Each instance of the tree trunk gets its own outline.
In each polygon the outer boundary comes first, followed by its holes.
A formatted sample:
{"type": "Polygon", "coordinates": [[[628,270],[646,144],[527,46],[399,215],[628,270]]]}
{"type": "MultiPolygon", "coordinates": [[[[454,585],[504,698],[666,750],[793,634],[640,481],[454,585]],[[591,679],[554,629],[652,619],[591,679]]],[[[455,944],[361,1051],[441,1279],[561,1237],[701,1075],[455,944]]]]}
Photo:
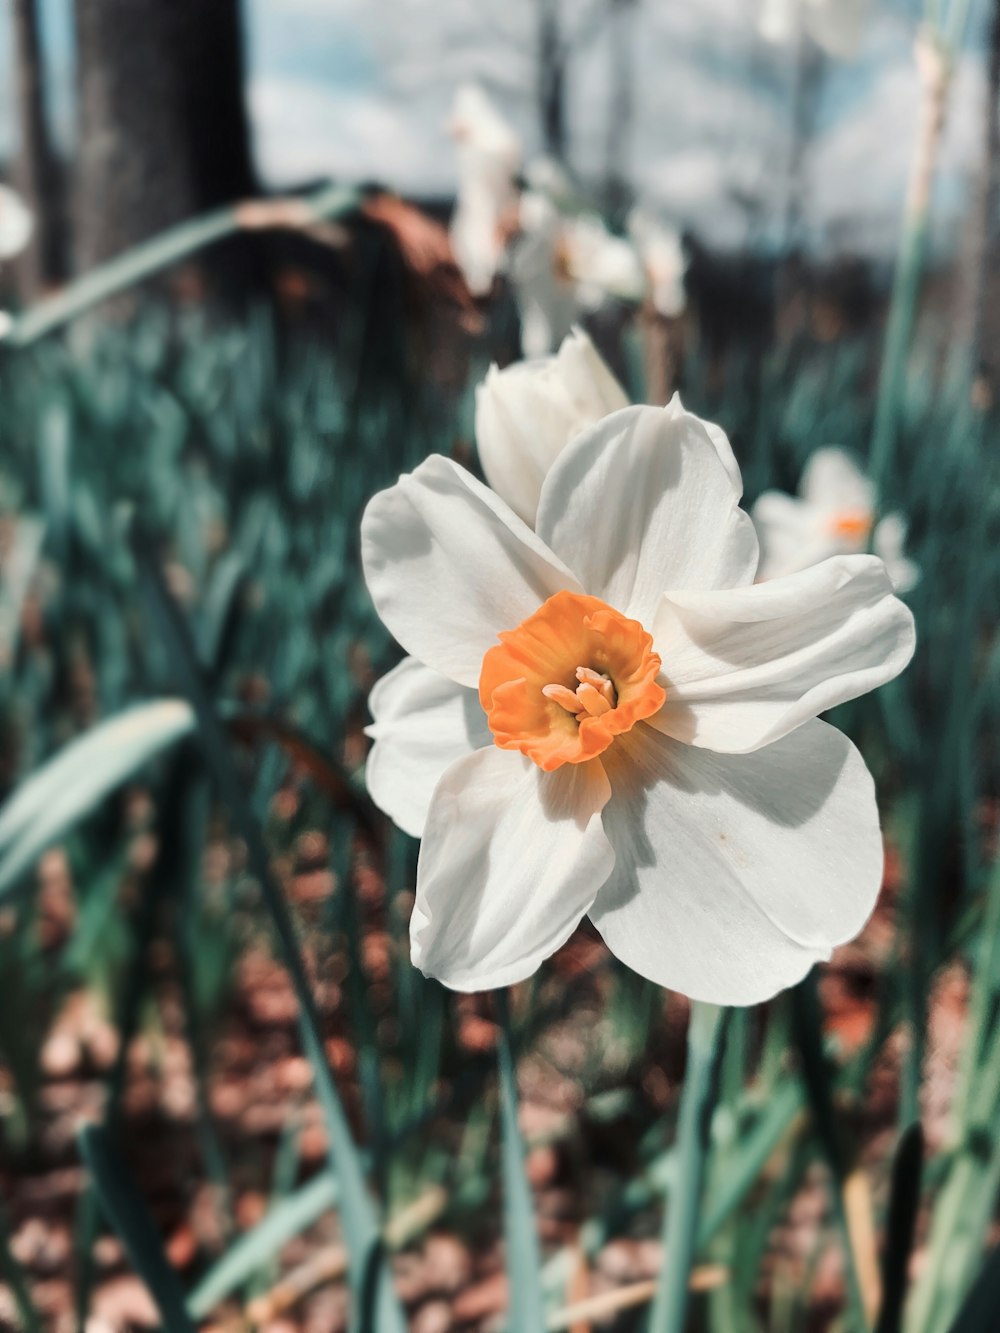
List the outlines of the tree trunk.
{"type": "Polygon", "coordinates": [[[617,225],[623,224],[633,201],[633,192],[629,175],[629,146],[634,116],[635,58],[634,18],[637,0],[611,0],[609,43],[611,89],[606,129],[604,201],[606,214],[617,225]]]}
{"type": "Polygon", "coordinates": [[[21,299],[28,304],[65,276],[65,233],[62,192],[63,176],[52,145],[44,100],[44,76],[35,0],[13,0],[12,15],[15,47],[16,91],[20,142],[14,173],[16,187],[35,217],[35,228],[29,245],[17,261],[16,272],[21,299]]]}
{"type": "Polygon", "coordinates": [[[982,391],[992,393],[1000,366],[1000,324],[993,315],[998,287],[995,271],[998,254],[998,214],[1000,210],[1000,0],[993,0],[988,38],[988,58],[985,111],[983,123],[983,151],[978,188],[960,290],[957,329],[959,343],[968,347],[972,368],[982,380],[982,391]]]}
{"type": "Polygon", "coordinates": [[[538,32],[538,100],[544,150],[547,156],[565,165],[567,153],[567,140],[565,110],[565,91],[567,52],[560,25],[559,0],[538,0],[539,23],[538,32]]]}
{"type": "Polygon", "coordinates": [[[79,142],[75,199],[77,265],[84,271],[179,221],[254,192],[249,129],[243,98],[243,55],[239,0],[75,0],[75,13],[79,87],[79,142]]]}

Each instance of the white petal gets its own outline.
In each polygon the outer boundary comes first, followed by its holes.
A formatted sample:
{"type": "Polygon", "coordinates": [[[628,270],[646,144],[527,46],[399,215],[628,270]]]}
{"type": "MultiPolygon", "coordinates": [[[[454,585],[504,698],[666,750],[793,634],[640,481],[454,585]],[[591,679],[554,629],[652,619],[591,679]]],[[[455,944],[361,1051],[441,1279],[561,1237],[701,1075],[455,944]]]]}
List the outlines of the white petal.
{"type": "Polygon", "coordinates": [[[701,426],[710,440],[734,487],[737,497],[741,497],[743,492],[742,474],[727,434],[719,425],[701,419],[687,412],[682,403],[679,392],[675,392],[666,410],[679,417],[685,417],[701,426]]]}
{"type": "Polygon", "coordinates": [[[767,491],[762,494],[751,509],[751,515],[760,543],[760,561],[757,577],[763,581],[797,572],[839,553],[841,545],[831,529],[829,512],[807,502],[778,491],[767,491]]]}
{"type": "Polygon", "coordinates": [[[374,721],[365,732],[376,741],[368,756],[365,771],[366,784],[374,803],[407,833],[421,837],[434,788],[446,769],[456,760],[493,742],[477,691],[458,685],[408,656],[375,684],[368,702],[374,721]]]}
{"type": "Polygon", "coordinates": [[[814,451],[803,472],[799,490],[804,499],[828,511],[873,511],[875,503],[875,485],[866,477],[850,454],[840,448],[828,447],[814,451]]]}
{"type": "Polygon", "coordinates": [[[483,655],[496,641],[498,632],[516,627],[547,598],[561,589],[580,591],[579,584],[552,553],[495,494],[452,461],[434,454],[392,487],[373,496],[362,519],[362,558],[367,585],[381,619],[406,651],[450,679],[472,688],[478,684],[483,655]]]}
{"type": "Polygon", "coordinates": [[[602,757],[614,790],[603,819],[616,856],[615,869],[590,914],[612,951],[628,965],[653,981],[707,1002],[744,1005],[762,1001],[801,979],[815,962],[828,957],[832,947],[856,935],[873,909],[881,882],[883,852],[872,780],[859,754],[843,734],[821,722],[811,721],[784,739],[749,756],[723,756],[677,743],[640,724],[602,757]]]}
{"type": "Polygon", "coordinates": [[[23,250],[30,240],[34,230],[34,216],[19,194],[9,187],[0,185],[0,259],[5,260],[12,258],[23,250]]]}
{"type": "Polygon", "coordinates": [[[613,867],[613,855],[599,816],[612,791],[599,760],[544,773],[523,756],[491,746],[455,763],[444,775],[434,794],[419,857],[416,901],[410,927],[412,961],[426,974],[457,990],[472,991],[506,986],[531,975],[544,959],[564,943],[587,910],[613,867]]]}
{"type": "Polygon", "coordinates": [[[576,329],[562,344],[557,355],[514,364],[502,371],[493,366],[476,392],[476,436],[480,460],[490,486],[530,525],[534,522],[541,485],[551,465],[573,437],[608,414],[627,406],[627,397],[585,333],[576,329]]]}
{"type": "Polygon", "coordinates": [[[877,525],[874,531],[872,544],[874,552],[885,562],[891,582],[898,593],[904,593],[913,589],[920,580],[920,568],[904,554],[908,526],[900,514],[894,513],[885,516],[877,525]]]}
{"type": "Polygon", "coordinates": [[[801,573],[740,589],[702,593],[667,593],[651,626],[656,648],[662,659],[666,703],[650,724],[676,739],[718,751],[742,754],[773,742],[821,712],[882,685],[902,672],[916,647],[913,615],[895,596],[883,562],[875,556],[837,556],[801,573]]]}
{"type": "Polygon", "coordinates": [[[739,508],[731,479],[701,421],[672,407],[631,407],[609,417],[574,440],[560,456],[543,483],[536,526],[540,537],[566,562],[589,592],[623,612],[647,624],[665,590],[731,587],[753,581],[759,549],[751,521],[739,508]]]}
{"type": "Polygon", "coordinates": [[[570,273],[579,285],[582,304],[595,308],[608,295],[627,301],[640,302],[645,296],[646,278],[639,255],[629,241],[610,232],[600,217],[594,214],[582,214],[562,220],[562,240],[570,273]]]}

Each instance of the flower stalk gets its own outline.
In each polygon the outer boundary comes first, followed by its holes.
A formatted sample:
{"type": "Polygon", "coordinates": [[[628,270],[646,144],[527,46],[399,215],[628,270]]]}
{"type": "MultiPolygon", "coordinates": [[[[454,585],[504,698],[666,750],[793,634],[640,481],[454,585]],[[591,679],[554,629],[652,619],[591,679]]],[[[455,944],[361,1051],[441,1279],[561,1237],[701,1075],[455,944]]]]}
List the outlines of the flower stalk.
{"type": "Polygon", "coordinates": [[[525,1148],[518,1121],[516,1070],[507,991],[501,988],[496,994],[496,1009],[499,1027],[498,1060],[501,1142],[504,1189],[504,1228],[510,1286],[509,1328],[520,1333],[543,1333],[545,1322],[541,1281],[541,1259],[530,1186],[525,1170],[525,1148]]]}
{"type": "Polygon", "coordinates": [[[665,1218],[663,1234],[665,1257],[649,1323],[649,1333],[681,1333],[685,1325],[691,1273],[696,1252],[700,1206],[706,1172],[711,1121],[717,1094],[719,1072],[729,1009],[692,1000],[687,1042],[687,1069],[681,1097],[676,1147],[677,1172],[665,1218]]]}
{"type": "Polygon", "coordinates": [[[920,126],[904,211],[900,254],[894,278],[872,439],[870,473],[880,493],[892,470],[905,368],[915,322],[918,294],[927,251],[929,207],[945,120],[947,102],[954,66],[939,34],[929,26],[919,33],[914,52],[922,90],[920,126]]]}

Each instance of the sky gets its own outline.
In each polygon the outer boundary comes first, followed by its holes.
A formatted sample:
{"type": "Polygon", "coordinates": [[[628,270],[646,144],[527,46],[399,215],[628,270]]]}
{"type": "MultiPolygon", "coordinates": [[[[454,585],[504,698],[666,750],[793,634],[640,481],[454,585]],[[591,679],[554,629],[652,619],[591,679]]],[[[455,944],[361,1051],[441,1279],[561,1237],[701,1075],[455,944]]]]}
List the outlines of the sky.
{"type": "MultiPolygon", "coordinates": [[[[379,181],[410,194],[445,194],[455,187],[454,151],[445,126],[454,89],[465,79],[481,80],[520,135],[529,161],[540,147],[534,100],[533,33],[537,0],[245,0],[249,105],[261,178],[274,189],[325,176],[379,181]]],[[[720,247],[774,246],[783,235],[797,62],[795,48],[772,45],[759,35],[759,0],[634,0],[630,38],[634,116],[626,167],[636,192],[647,207],[720,247]]],[[[804,163],[809,199],[804,221],[809,242],[825,252],[848,248],[887,254],[894,244],[916,132],[920,95],[912,49],[917,27],[916,0],[872,0],[856,58],[823,61],[814,91],[814,131],[804,163]]],[[[563,29],[574,41],[568,84],[571,165],[584,182],[599,177],[604,165],[606,113],[610,90],[607,0],[560,0],[563,29]]],[[[980,149],[983,85],[978,39],[985,22],[986,0],[971,0],[968,42],[957,66],[935,200],[935,236],[943,248],[956,243],[980,149]]],[[[56,119],[64,140],[72,136],[71,0],[41,0],[56,119]]],[[[14,134],[10,79],[0,80],[0,153],[9,148],[14,134]]],[[[9,0],[0,0],[0,61],[10,61],[9,0]]]]}

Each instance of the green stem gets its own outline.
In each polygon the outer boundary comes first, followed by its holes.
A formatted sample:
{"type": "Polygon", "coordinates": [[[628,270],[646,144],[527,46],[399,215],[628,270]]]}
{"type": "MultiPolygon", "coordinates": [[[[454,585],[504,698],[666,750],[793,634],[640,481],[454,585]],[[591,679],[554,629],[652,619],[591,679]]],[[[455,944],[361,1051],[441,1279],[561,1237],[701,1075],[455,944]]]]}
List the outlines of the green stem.
{"type": "Polygon", "coordinates": [[[504,1188],[504,1232],[510,1290],[508,1327],[518,1333],[542,1333],[545,1327],[541,1279],[541,1260],[531,1192],[525,1169],[525,1148],[519,1126],[515,1064],[507,992],[502,990],[496,993],[496,1005],[499,1022],[498,1063],[501,1130],[501,1147],[504,1188]]]}
{"type": "Polygon", "coordinates": [[[664,1224],[664,1260],[649,1322],[649,1333],[682,1333],[688,1308],[690,1275],[696,1252],[702,1191],[706,1170],[710,1127],[717,1090],[718,1074],[724,1043],[726,1011],[716,1006],[693,1001],[689,1023],[687,1068],[681,1097],[677,1137],[677,1174],[670,1196],[664,1224]]]}

